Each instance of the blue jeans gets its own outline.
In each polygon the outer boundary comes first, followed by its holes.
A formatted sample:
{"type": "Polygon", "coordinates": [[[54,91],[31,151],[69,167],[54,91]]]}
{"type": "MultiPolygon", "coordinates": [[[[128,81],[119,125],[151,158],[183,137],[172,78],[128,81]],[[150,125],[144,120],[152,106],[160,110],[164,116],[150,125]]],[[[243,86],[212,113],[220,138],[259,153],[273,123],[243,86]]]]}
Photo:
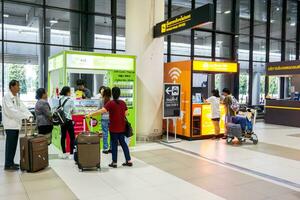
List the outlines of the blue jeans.
{"type": "Polygon", "coordinates": [[[19,130],[5,130],[6,134],[6,138],[5,155],[5,167],[9,167],[14,165],[14,159],[17,147],[19,134],[19,130]]]}
{"type": "Polygon", "coordinates": [[[114,163],[117,163],[118,145],[119,142],[123,150],[126,161],[130,161],[131,159],[128,146],[125,141],[125,137],[123,133],[112,133],[111,131],[110,136],[111,134],[112,148],[112,159],[114,163]]]}
{"type": "Polygon", "coordinates": [[[103,135],[103,148],[104,150],[108,150],[109,149],[108,142],[108,136],[109,132],[108,134],[109,126],[109,119],[101,119],[101,124],[103,135]]]}

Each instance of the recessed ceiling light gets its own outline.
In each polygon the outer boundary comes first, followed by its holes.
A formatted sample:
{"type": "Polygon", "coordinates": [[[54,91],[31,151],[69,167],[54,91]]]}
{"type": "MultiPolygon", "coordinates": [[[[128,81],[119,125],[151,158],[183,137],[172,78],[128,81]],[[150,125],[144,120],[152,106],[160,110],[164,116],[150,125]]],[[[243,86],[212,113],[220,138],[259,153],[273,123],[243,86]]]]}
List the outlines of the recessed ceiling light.
{"type": "Polygon", "coordinates": [[[278,7],[277,6],[276,11],[279,11],[281,9],[278,7]]]}
{"type": "Polygon", "coordinates": [[[228,10],[224,12],[224,14],[228,14],[232,12],[229,10],[228,10]]]}
{"type": "Polygon", "coordinates": [[[272,23],[273,23],[276,21],[274,20],[269,21],[272,23]]]}
{"type": "Polygon", "coordinates": [[[3,17],[8,18],[9,16],[9,14],[3,14],[3,17]]]}
{"type": "Polygon", "coordinates": [[[240,35],[235,35],[236,38],[240,37],[238,36],[240,35]]]}
{"type": "Polygon", "coordinates": [[[294,22],[290,23],[290,26],[296,26],[296,24],[297,23],[294,22]]]}

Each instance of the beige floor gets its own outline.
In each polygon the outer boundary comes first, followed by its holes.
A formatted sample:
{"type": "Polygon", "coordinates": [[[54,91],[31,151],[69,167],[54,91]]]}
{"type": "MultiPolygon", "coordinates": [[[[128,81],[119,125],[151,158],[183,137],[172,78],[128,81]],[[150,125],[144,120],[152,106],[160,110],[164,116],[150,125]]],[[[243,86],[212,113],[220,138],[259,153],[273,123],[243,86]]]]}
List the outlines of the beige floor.
{"type": "Polygon", "coordinates": [[[260,142],[260,144],[258,145],[243,145],[242,147],[247,149],[250,150],[259,152],[280,157],[298,161],[300,161],[300,150],[298,149],[290,148],[277,145],[260,142]]]}
{"type": "Polygon", "coordinates": [[[264,200],[268,199],[293,200],[300,200],[300,193],[290,189],[278,185],[240,172],[203,160],[175,151],[167,149],[163,149],[161,150],[156,150],[137,152],[133,153],[134,156],[139,159],[162,170],[213,193],[228,200],[254,200],[264,200]]]}
{"type": "Polygon", "coordinates": [[[12,172],[0,170],[0,200],[46,200],[57,200],[61,199],[66,200],[73,200],[77,199],[76,197],[63,181],[57,175],[51,168],[36,173],[32,173],[12,172]]]}

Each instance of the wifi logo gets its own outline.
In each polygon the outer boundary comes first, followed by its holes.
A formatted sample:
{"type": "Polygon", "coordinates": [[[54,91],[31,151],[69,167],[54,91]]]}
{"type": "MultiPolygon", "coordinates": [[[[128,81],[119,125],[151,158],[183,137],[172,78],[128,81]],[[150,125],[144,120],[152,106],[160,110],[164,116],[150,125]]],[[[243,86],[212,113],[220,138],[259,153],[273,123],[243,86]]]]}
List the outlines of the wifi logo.
{"type": "Polygon", "coordinates": [[[177,81],[180,76],[180,75],[182,72],[179,68],[175,67],[174,67],[170,69],[169,74],[174,83],[177,81]]]}

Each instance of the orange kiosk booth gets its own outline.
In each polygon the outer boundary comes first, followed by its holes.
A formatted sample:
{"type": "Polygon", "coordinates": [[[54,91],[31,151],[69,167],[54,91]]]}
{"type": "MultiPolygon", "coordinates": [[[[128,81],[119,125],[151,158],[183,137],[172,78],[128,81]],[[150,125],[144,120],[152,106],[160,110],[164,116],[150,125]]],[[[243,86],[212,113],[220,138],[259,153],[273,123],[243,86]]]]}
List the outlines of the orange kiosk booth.
{"type": "MultiPolygon", "coordinates": [[[[211,118],[211,105],[203,102],[203,98],[209,98],[211,90],[209,86],[210,83],[208,79],[208,74],[216,74],[225,73],[229,74],[238,73],[238,63],[228,62],[218,62],[195,60],[189,60],[187,61],[182,61],[165,63],[164,68],[164,83],[177,83],[181,85],[181,106],[180,119],[169,120],[169,129],[170,133],[175,133],[175,123],[176,125],[176,132],[178,136],[187,139],[201,139],[210,138],[215,133],[211,118]]],[[[225,128],[225,106],[220,104],[221,115],[220,125],[221,129],[221,134],[224,134],[225,128]]],[[[164,131],[167,127],[166,119],[164,119],[164,131]]]]}

